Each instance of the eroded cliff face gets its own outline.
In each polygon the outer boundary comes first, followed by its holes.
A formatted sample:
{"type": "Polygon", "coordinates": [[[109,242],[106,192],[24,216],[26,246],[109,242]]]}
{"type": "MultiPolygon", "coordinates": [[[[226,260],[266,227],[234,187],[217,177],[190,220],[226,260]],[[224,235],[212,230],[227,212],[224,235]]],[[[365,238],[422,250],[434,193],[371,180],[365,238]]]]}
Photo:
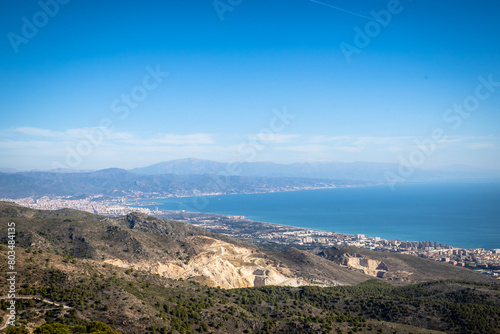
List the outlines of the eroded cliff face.
{"type": "Polygon", "coordinates": [[[136,263],[125,262],[117,258],[106,258],[104,262],[124,268],[130,268],[149,271],[168,278],[177,279],[199,278],[204,284],[226,288],[237,288],[270,285],[295,286],[308,285],[305,281],[293,275],[291,271],[286,267],[267,259],[265,255],[255,250],[237,246],[205,236],[194,236],[186,239],[204,247],[202,251],[188,260],[146,259],[136,263]]]}
{"type": "Polygon", "coordinates": [[[366,258],[359,254],[344,253],[341,259],[340,264],[351,268],[360,270],[367,275],[393,281],[411,281],[412,272],[404,270],[396,270],[393,268],[390,269],[383,261],[372,259],[366,258]]]}
{"type": "Polygon", "coordinates": [[[347,266],[351,268],[362,270],[366,274],[372,276],[381,278],[385,276],[389,270],[387,266],[384,262],[366,258],[363,257],[358,254],[352,254],[346,253],[343,257],[341,264],[347,266]]]}

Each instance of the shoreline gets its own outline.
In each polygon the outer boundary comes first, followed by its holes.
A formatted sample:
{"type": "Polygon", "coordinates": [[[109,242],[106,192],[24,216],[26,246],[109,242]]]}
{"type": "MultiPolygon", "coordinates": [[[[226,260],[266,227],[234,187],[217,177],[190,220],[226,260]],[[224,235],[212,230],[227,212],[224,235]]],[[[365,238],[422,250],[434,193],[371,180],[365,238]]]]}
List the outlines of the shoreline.
{"type": "MultiPolygon", "coordinates": [[[[302,207],[301,199],[303,195],[291,196],[258,196],[248,199],[244,196],[237,198],[228,198],[233,195],[250,195],[240,194],[201,196],[192,196],[176,201],[171,198],[166,198],[162,205],[155,204],[147,207],[152,211],[156,209],[171,211],[188,211],[194,213],[208,213],[212,214],[245,216],[249,220],[292,227],[355,235],[362,233],[374,238],[378,237],[388,240],[396,240],[413,242],[433,240],[462,249],[499,249],[500,245],[497,241],[496,234],[473,234],[472,239],[463,237],[474,225],[458,220],[457,230],[457,238],[452,237],[446,226],[455,227],[454,216],[446,217],[444,216],[425,222],[427,211],[415,211],[415,218],[406,208],[413,210],[419,207],[407,202],[397,201],[393,202],[405,204],[400,211],[384,210],[380,215],[377,210],[384,207],[385,197],[379,197],[379,190],[371,190],[366,188],[381,188],[381,195],[388,196],[388,200],[400,197],[382,189],[384,184],[374,184],[369,186],[348,188],[364,188],[355,192],[347,191],[339,193],[335,191],[320,192],[324,189],[310,189],[319,191],[308,197],[304,197],[305,203],[302,207]],[[354,203],[353,207],[349,205],[358,193],[368,199],[367,205],[354,203]],[[322,201],[323,195],[332,196],[332,200],[322,201]],[[285,202],[291,211],[278,211],[286,208],[285,202]],[[416,228],[419,222],[423,222],[421,228],[416,228]],[[258,206],[255,210],[251,208],[253,204],[258,206]],[[410,217],[407,221],[404,217],[410,217]],[[326,209],[321,210],[320,206],[326,209]]],[[[490,221],[493,216],[489,215],[484,222],[484,226],[493,229],[490,221]]],[[[413,192],[413,186],[401,189],[403,195],[413,192]]],[[[415,190],[424,189],[421,182],[417,182],[415,190]]],[[[436,204],[421,208],[433,210],[436,204]]],[[[479,221],[484,216],[478,215],[474,221],[479,221]]],[[[426,190],[418,194],[424,194],[430,192],[426,190]]],[[[454,189],[446,187],[447,192],[454,189]]],[[[454,203],[446,201],[443,205],[454,203]]],[[[344,189],[339,187],[333,189],[344,189]]]]}
{"type": "MultiPolygon", "coordinates": [[[[385,184],[351,184],[339,186],[315,187],[283,190],[277,191],[232,193],[228,194],[224,193],[208,193],[196,195],[175,196],[175,195],[164,197],[148,196],[108,198],[102,195],[96,196],[89,196],[84,198],[76,199],[72,196],[44,196],[40,198],[31,197],[18,199],[0,199],[13,202],[29,208],[48,210],[55,210],[65,208],[71,208],[97,214],[113,216],[124,215],[134,211],[140,212],[154,216],[158,206],[166,204],[161,200],[171,200],[176,198],[183,199],[201,199],[212,200],[219,196],[248,195],[300,192],[319,190],[353,188],[380,187],[385,184]],[[155,209],[150,208],[156,206],[155,209]]],[[[310,230],[335,233],[353,236],[362,233],[366,234],[373,238],[388,240],[411,242],[419,242],[419,238],[414,238],[398,239],[397,236],[384,236],[380,237],[373,233],[360,231],[355,231],[341,232],[314,227],[306,227],[299,225],[290,225],[285,223],[245,217],[246,220],[258,223],[267,224],[272,224],[289,228],[306,229],[310,230]]],[[[170,212],[179,211],[184,211],[197,214],[208,214],[226,216],[245,216],[238,213],[207,212],[203,210],[208,204],[208,202],[197,206],[192,203],[186,203],[178,202],[170,204],[179,204],[178,208],[165,210],[170,212]]],[[[456,248],[467,249],[484,249],[484,247],[470,247],[456,246],[456,248]]],[[[488,249],[500,249],[500,245],[495,247],[488,247],[488,249]]],[[[453,243],[448,241],[448,245],[453,243]]]]}
{"type": "Polygon", "coordinates": [[[341,185],[318,187],[305,187],[297,189],[285,189],[281,190],[261,191],[242,192],[226,193],[222,192],[218,193],[207,193],[184,195],[173,195],[165,197],[156,197],[158,196],[150,197],[140,197],[131,201],[146,200],[164,199],[181,198],[196,198],[205,197],[226,196],[241,195],[264,194],[281,193],[294,192],[315,190],[330,189],[335,189],[354,188],[376,186],[380,186],[385,184],[383,183],[378,183],[376,184],[370,184],[348,185],[341,185]]]}
{"type": "MultiPolygon", "coordinates": [[[[242,222],[254,224],[270,225],[286,229],[293,230],[307,231],[324,234],[340,235],[353,238],[361,235],[368,239],[376,239],[388,241],[414,243],[423,242],[423,240],[417,240],[409,241],[411,240],[392,239],[366,235],[361,233],[354,234],[334,231],[329,231],[321,229],[306,227],[283,224],[266,221],[255,220],[243,215],[221,214],[222,213],[203,212],[180,210],[159,210],[156,214],[154,211],[151,215],[158,218],[162,218],[162,216],[177,215],[175,214],[190,216],[210,216],[229,219],[237,219],[242,222]]],[[[443,245],[457,249],[484,249],[482,248],[469,248],[457,247],[449,245],[443,245]]],[[[163,219],[169,219],[168,217],[163,219]]],[[[185,219],[180,221],[183,221],[188,219],[185,219]]]]}
{"type": "Polygon", "coordinates": [[[455,247],[436,243],[432,244],[428,241],[405,241],[366,236],[362,234],[354,235],[308,228],[250,220],[243,216],[196,212],[162,211],[153,215],[157,218],[175,220],[185,222],[212,232],[224,234],[272,249],[282,249],[282,247],[303,247],[307,249],[336,247],[341,246],[350,246],[380,251],[392,252],[425,258],[429,260],[448,263],[454,265],[482,271],[487,274],[496,275],[500,266],[500,249],[466,248],[455,247]]]}

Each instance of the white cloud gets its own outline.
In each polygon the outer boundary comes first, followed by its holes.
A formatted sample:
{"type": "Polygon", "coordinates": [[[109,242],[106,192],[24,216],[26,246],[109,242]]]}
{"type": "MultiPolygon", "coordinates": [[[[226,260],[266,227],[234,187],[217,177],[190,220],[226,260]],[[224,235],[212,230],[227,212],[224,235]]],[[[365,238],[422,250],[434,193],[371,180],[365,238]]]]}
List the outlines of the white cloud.
{"type": "Polygon", "coordinates": [[[492,143],[474,143],[470,144],[464,146],[467,148],[473,150],[488,149],[495,148],[495,145],[492,143]]]}
{"type": "Polygon", "coordinates": [[[318,144],[322,143],[335,142],[339,143],[348,142],[352,141],[354,137],[352,136],[333,136],[321,135],[317,135],[309,138],[309,142],[312,143],[318,144]]]}
{"type": "Polygon", "coordinates": [[[333,149],[342,151],[351,152],[361,152],[365,150],[365,148],[361,146],[338,146],[336,147],[332,147],[333,149]]]}
{"type": "Polygon", "coordinates": [[[364,137],[360,137],[354,142],[358,145],[393,145],[395,144],[400,145],[400,144],[408,142],[414,139],[414,137],[406,136],[383,137],[367,136],[362,136],[364,137]]]}
{"type": "MultiPolygon", "coordinates": [[[[67,164],[69,152],[82,151],[81,160],[75,168],[85,169],[90,168],[118,167],[129,168],[172,159],[191,157],[221,161],[244,160],[249,158],[247,152],[241,153],[241,136],[219,135],[207,133],[190,133],[186,134],[164,133],[139,135],[131,132],[120,132],[98,127],[71,129],[60,131],[31,127],[20,127],[0,131],[0,154],[2,166],[15,167],[19,169],[29,169],[33,168],[50,169],[54,162],[67,164]]],[[[425,137],[396,136],[367,136],[345,135],[341,136],[284,134],[276,134],[247,136],[246,140],[250,139],[258,142],[262,147],[255,148],[255,160],[292,161],[310,161],[327,160],[350,161],[358,160],[396,162],[399,156],[425,143],[425,137]]],[[[488,150],[500,147],[499,138],[492,136],[449,136],[443,143],[436,145],[433,160],[444,156],[462,153],[466,150],[477,150],[478,154],[483,150],[490,155],[488,150]]]]}
{"type": "Polygon", "coordinates": [[[399,152],[411,148],[411,141],[415,137],[405,136],[384,137],[382,136],[378,137],[374,136],[356,136],[352,135],[336,136],[317,135],[309,138],[307,142],[314,144],[320,144],[329,145],[330,149],[354,153],[371,150],[381,152],[399,152]]]}
{"type": "Polygon", "coordinates": [[[165,144],[176,145],[207,145],[214,144],[215,142],[213,135],[204,133],[196,133],[194,134],[187,134],[183,135],[173,134],[158,134],[157,138],[153,139],[153,142],[165,144]]]}
{"type": "Polygon", "coordinates": [[[162,144],[169,145],[206,145],[215,144],[214,135],[205,133],[183,134],[176,134],[160,133],[151,137],[141,137],[129,132],[121,132],[113,131],[109,129],[100,127],[94,127],[70,129],[63,131],[55,131],[47,129],[32,127],[20,127],[10,130],[1,131],[2,135],[8,138],[14,135],[23,135],[22,141],[29,141],[30,137],[43,137],[47,140],[58,141],[63,140],[68,141],[102,137],[102,140],[115,142],[120,142],[135,145],[162,144]]]}
{"type": "MultiPolygon", "coordinates": [[[[208,159],[213,152],[224,150],[223,146],[217,146],[214,135],[205,133],[181,134],[172,134],[162,133],[154,135],[139,136],[133,133],[113,131],[107,128],[96,127],[71,129],[60,131],[31,127],[20,127],[0,131],[0,146],[2,165],[12,164],[16,161],[21,161],[22,156],[27,157],[32,161],[27,168],[51,169],[53,165],[68,164],[70,160],[75,164],[74,168],[91,168],[109,166],[120,167],[133,163],[137,164],[137,159],[157,160],[156,162],[166,159],[193,156],[200,156],[205,155],[208,159]]],[[[27,167],[17,166],[22,170],[27,167]]]]}
{"type": "Polygon", "coordinates": [[[258,134],[250,135],[249,138],[255,140],[259,140],[263,142],[274,143],[289,143],[300,137],[300,135],[296,134],[292,134],[270,133],[260,133],[258,134]]]}
{"type": "Polygon", "coordinates": [[[13,128],[14,132],[30,136],[37,137],[44,137],[55,138],[59,137],[64,136],[63,132],[54,131],[46,129],[31,127],[19,127],[14,129],[13,128]]]}
{"type": "Polygon", "coordinates": [[[406,150],[406,148],[402,146],[395,145],[393,146],[386,146],[382,148],[377,149],[378,152],[401,152],[406,150]]]}
{"type": "Polygon", "coordinates": [[[314,152],[321,152],[325,151],[329,149],[329,146],[323,145],[299,145],[295,146],[286,146],[278,148],[280,150],[286,151],[305,152],[309,152],[307,153],[314,152]]]}
{"type": "Polygon", "coordinates": [[[44,152],[41,150],[45,150],[54,147],[53,143],[49,141],[40,141],[36,140],[30,141],[18,141],[9,140],[5,141],[0,141],[0,149],[9,150],[13,151],[18,154],[27,154],[31,150],[35,150],[32,152],[44,152]]]}

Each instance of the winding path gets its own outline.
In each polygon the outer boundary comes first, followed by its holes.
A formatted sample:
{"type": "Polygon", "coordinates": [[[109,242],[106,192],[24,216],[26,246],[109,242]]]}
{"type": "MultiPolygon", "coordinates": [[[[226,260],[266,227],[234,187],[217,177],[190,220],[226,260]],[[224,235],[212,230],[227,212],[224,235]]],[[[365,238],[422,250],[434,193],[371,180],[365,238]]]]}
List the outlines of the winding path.
{"type": "MultiPolygon", "coordinates": [[[[73,308],[69,306],[64,304],[55,302],[35,296],[24,296],[20,297],[16,297],[15,300],[24,299],[33,299],[39,301],[56,306],[57,307],[63,306],[63,309],[69,309],[73,308]]],[[[2,318],[2,326],[0,326],[0,330],[6,329],[8,325],[8,321],[9,315],[7,312],[2,318]]],[[[11,298],[5,297],[0,297],[0,300],[10,299],[11,298]]]]}

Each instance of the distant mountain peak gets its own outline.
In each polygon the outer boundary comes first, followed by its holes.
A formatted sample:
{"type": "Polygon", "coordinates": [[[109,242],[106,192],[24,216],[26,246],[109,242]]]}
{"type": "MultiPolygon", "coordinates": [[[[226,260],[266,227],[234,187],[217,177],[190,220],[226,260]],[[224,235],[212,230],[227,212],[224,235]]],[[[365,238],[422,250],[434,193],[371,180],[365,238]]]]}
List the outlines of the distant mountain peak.
{"type": "MultiPolygon", "coordinates": [[[[239,162],[238,172],[229,175],[259,177],[296,177],[323,178],[341,180],[351,180],[375,182],[386,182],[387,171],[397,175],[400,165],[396,163],[373,162],[363,161],[348,162],[324,161],[308,162],[285,163],[265,162],[239,162]]],[[[130,172],[148,175],[171,174],[190,174],[195,175],[228,173],[227,163],[193,158],[186,158],[157,163],[153,165],[140,168],[131,169],[130,172]]],[[[483,170],[463,165],[453,165],[435,169],[417,169],[410,179],[426,180],[472,178],[500,178],[500,171],[483,170]]]]}

